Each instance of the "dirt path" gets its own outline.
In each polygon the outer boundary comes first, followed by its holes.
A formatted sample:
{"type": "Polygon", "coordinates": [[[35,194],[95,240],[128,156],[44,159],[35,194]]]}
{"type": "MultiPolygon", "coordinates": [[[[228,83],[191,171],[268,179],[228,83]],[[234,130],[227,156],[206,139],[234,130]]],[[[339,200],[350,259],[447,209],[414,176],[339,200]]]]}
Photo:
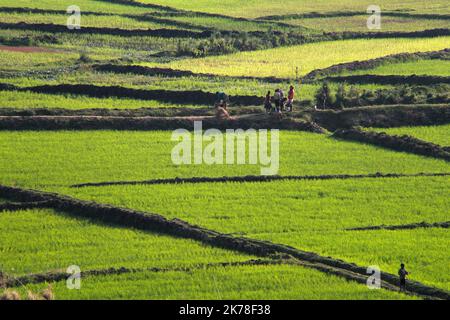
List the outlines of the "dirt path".
{"type": "Polygon", "coordinates": [[[74,115],[68,116],[46,116],[42,115],[32,116],[0,116],[0,130],[144,130],[148,131],[157,130],[174,130],[182,128],[188,130],[194,130],[194,122],[202,120],[202,126],[204,130],[212,128],[221,130],[230,129],[269,129],[292,130],[304,131],[324,134],[325,130],[313,122],[292,118],[275,118],[262,114],[258,115],[246,115],[234,116],[229,119],[218,119],[214,116],[184,116],[166,117],[144,116],[143,117],[101,116],[84,115],[78,116],[74,115]]]}
{"type": "Polygon", "coordinates": [[[49,53],[57,53],[61,51],[59,51],[54,49],[50,49],[41,47],[29,46],[10,46],[0,45],[0,50],[3,51],[23,52],[26,53],[40,53],[44,52],[49,53]]]}
{"type": "Polygon", "coordinates": [[[389,173],[385,174],[381,173],[375,173],[373,174],[366,174],[352,175],[348,174],[334,175],[288,176],[236,176],[214,177],[202,177],[182,178],[162,179],[158,179],[138,181],[122,181],[100,182],[84,183],[71,185],[72,188],[89,187],[97,187],[113,185],[136,185],[145,184],[149,185],[168,184],[198,183],[231,182],[265,182],[289,180],[326,180],[339,179],[343,180],[348,179],[383,178],[421,177],[446,176],[450,176],[450,173],[427,173],[405,174],[389,173]]]}
{"type": "MultiPolygon", "coordinates": [[[[182,220],[177,219],[169,220],[158,214],[143,212],[80,200],[57,194],[0,185],[0,196],[4,198],[19,201],[45,201],[50,200],[54,209],[74,216],[90,218],[94,221],[105,222],[127,227],[170,235],[172,236],[196,240],[208,245],[264,257],[272,257],[276,255],[288,255],[300,261],[301,265],[308,266],[320,271],[340,276],[346,279],[363,283],[368,280],[367,268],[341,260],[322,256],[312,252],[303,251],[292,247],[265,241],[241,237],[237,237],[196,226],[182,220]]],[[[411,293],[429,299],[443,299],[450,300],[450,292],[425,285],[419,282],[407,280],[407,290],[411,293]]],[[[387,289],[398,291],[398,276],[384,272],[381,272],[381,279],[387,289]]]]}

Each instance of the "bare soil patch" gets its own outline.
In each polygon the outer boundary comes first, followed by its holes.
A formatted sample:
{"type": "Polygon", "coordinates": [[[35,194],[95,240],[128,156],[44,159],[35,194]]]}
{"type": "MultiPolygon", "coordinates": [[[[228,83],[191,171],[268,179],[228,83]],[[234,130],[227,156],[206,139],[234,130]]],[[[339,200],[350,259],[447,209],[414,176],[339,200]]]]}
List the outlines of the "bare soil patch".
{"type": "Polygon", "coordinates": [[[49,53],[58,53],[59,51],[57,50],[40,47],[30,46],[10,46],[0,45],[0,51],[11,51],[15,52],[34,53],[40,53],[44,52],[49,53]]]}

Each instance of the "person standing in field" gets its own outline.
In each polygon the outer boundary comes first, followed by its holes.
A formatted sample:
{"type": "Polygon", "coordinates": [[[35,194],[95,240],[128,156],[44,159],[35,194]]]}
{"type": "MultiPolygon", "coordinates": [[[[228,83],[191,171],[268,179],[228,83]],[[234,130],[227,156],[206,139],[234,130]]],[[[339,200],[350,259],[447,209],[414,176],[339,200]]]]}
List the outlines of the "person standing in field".
{"type": "Polygon", "coordinates": [[[280,89],[276,89],[273,97],[273,100],[275,104],[276,112],[280,112],[280,108],[281,98],[280,89]]]}
{"type": "Polygon", "coordinates": [[[280,101],[279,100],[280,110],[283,111],[284,111],[284,107],[287,100],[284,95],[284,93],[282,89],[279,89],[280,101]]]}
{"type": "Polygon", "coordinates": [[[295,91],[293,86],[291,84],[288,94],[287,111],[293,112],[293,103],[295,95],[295,91]]]}
{"type": "Polygon", "coordinates": [[[400,291],[406,291],[406,278],[408,274],[409,276],[409,272],[405,270],[405,265],[402,263],[398,272],[400,283],[400,291]]]}
{"type": "Polygon", "coordinates": [[[267,95],[266,95],[264,103],[264,107],[266,111],[266,113],[270,113],[272,110],[271,95],[271,91],[268,91],[267,95]]]}

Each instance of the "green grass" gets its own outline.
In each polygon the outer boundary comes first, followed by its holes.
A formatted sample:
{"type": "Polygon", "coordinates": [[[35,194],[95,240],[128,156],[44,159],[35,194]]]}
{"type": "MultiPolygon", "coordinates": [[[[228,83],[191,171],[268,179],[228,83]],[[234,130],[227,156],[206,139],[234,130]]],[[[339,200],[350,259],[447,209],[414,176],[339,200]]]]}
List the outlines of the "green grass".
{"type": "MultiPolygon", "coordinates": [[[[211,73],[219,75],[238,76],[270,76],[295,78],[295,71],[298,66],[299,74],[303,75],[313,70],[328,67],[335,64],[360,60],[365,60],[402,52],[411,52],[439,50],[447,47],[450,37],[436,37],[438,38],[396,39],[372,39],[344,40],[306,44],[304,45],[264,50],[252,52],[244,52],[216,57],[209,57],[197,59],[188,59],[176,61],[161,65],[175,69],[188,70],[199,73],[211,73]]],[[[155,64],[143,64],[152,66],[155,64]]]]}
{"type": "Polygon", "coordinates": [[[5,50],[1,50],[0,59],[0,71],[20,71],[32,69],[39,70],[50,68],[69,66],[74,64],[79,57],[79,55],[75,53],[69,53],[60,51],[27,53],[23,52],[14,52],[5,50]]]}
{"type": "Polygon", "coordinates": [[[152,101],[132,99],[106,98],[96,98],[80,95],[56,95],[35,93],[31,92],[5,91],[1,93],[0,108],[18,108],[22,109],[37,108],[46,108],[50,109],[55,108],[61,108],[74,110],[77,109],[102,108],[109,109],[126,109],[149,108],[174,108],[178,107],[189,108],[196,108],[199,106],[187,105],[180,105],[164,103],[159,101],[152,101]]]}
{"type": "Polygon", "coordinates": [[[0,212],[0,268],[8,274],[19,275],[30,273],[40,273],[52,270],[65,270],[71,265],[78,265],[82,270],[105,269],[112,267],[143,268],[157,267],[164,268],[184,267],[217,262],[243,261],[251,259],[251,256],[203,245],[195,241],[177,238],[110,225],[99,224],[92,220],[72,217],[49,210],[28,210],[16,212],[0,212]]]}
{"type": "Polygon", "coordinates": [[[314,18],[293,19],[283,20],[280,21],[295,26],[301,26],[328,32],[342,32],[346,31],[361,32],[381,32],[396,31],[400,32],[425,30],[439,28],[448,28],[449,23],[448,20],[442,19],[423,19],[404,17],[382,16],[381,25],[381,29],[368,29],[367,22],[370,15],[367,14],[363,15],[358,15],[347,17],[336,17],[314,18]]]}
{"type": "MultiPolygon", "coordinates": [[[[146,21],[140,21],[132,18],[120,16],[99,16],[86,14],[85,16],[81,11],[81,28],[86,27],[114,28],[127,29],[162,29],[160,28],[172,29],[176,27],[165,24],[146,21]]],[[[16,23],[20,22],[31,23],[42,23],[49,24],[66,25],[69,15],[67,14],[38,14],[34,13],[30,14],[26,13],[2,13],[2,22],[7,23],[16,23]]]]}
{"type": "Polygon", "coordinates": [[[445,229],[421,229],[398,231],[345,231],[346,228],[380,225],[394,225],[423,222],[439,222],[448,220],[448,188],[450,177],[424,177],[420,178],[405,178],[311,181],[287,181],[267,183],[228,183],[167,185],[115,186],[61,190],[75,197],[141,210],[158,213],[170,218],[176,217],[198,225],[223,232],[290,245],[300,249],[338,258],[364,266],[379,265],[381,269],[395,274],[401,261],[406,263],[412,273],[412,279],[450,290],[450,277],[448,271],[449,252],[446,248],[450,237],[450,232],[445,229]]]}
{"type": "MultiPolygon", "coordinates": [[[[362,14],[365,14],[368,6],[374,4],[371,0],[346,0],[337,2],[335,1],[323,0],[309,1],[285,0],[281,6],[277,1],[263,0],[199,0],[187,2],[183,0],[139,0],[139,2],[165,5],[174,7],[179,9],[201,11],[199,12],[216,13],[233,16],[253,18],[261,16],[311,12],[361,11],[362,14]]],[[[407,2],[399,0],[382,0],[377,2],[377,5],[381,6],[383,10],[395,10],[410,11],[415,10],[419,12],[430,12],[442,14],[447,13],[450,11],[447,5],[441,0],[433,0],[425,2],[417,0],[412,0],[407,2]]]]}
{"type": "Polygon", "coordinates": [[[373,128],[370,130],[375,130],[381,132],[385,132],[389,134],[396,135],[408,135],[443,146],[450,146],[450,125],[438,125],[436,126],[425,126],[409,127],[387,128],[373,128]]]}
{"type": "MultiPolygon", "coordinates": [[[[170,77],[137,75],[133,74],[121,74],[94,72],[89,69],[82,69],[75,72],[58,72],[58,71],[40,76],[36,74],[25,75],[17,73],[2,77],[0,75],[0,82],[13,84],[17,86],[24,87],[43,85],[57,85],[62,83],[69,84],[90,84],[102,86],[120,86],[130,88],[149,90],[159,90],[192,91],[201,90],[207,92],[212,92],[223,91],[230,95],[254,95],[263,97],[269,89],[273,92],[277,87],[284,88],[287,92],[290,85],[293,84],[296,88],[296,100],[314,100],[314,97],[321,84],[306,84],[296,83],[295,81],[275,84],[266,82],[262,80],[246,80],[233,78],[221,77],[211,78],[198,76],[174,78],[170,77]]],[[[30,102],[24,94],[25,101],[18,95],[16,101],[13,100],[16,95],[14,92],[2,98],[2,105],[8,104],[27,107],[30,102]]],[[[383,86],[370,84],[354,86],[362,90],[368,90],[387,89],[393,86],[383,86]]],[[[117,104],[108,99],[104,99],[104,103],[98,99],[98,105],[111,103],[111,107],[117,104]]],[[[34,96],[37,104],[42,100],[45,104],[47,99],[44,94],[42,97],[34,96]]],[[[49,106],[55,105],[59,99],[64,99],[55,97],[55,102],[49,101],[49,106]]],[[[142,102],[136,101],[137,106],[148,103],[154,105],[150,102],[142,102]]],[[[134,104],[128,99],[123,99],[126,104],[134,104]]],[[[336,90],[338,85],[331,83],[331,87],[336,90]]],[[[86,99],[78,95],[80,103],[86,99]]]]}
{"type": "Polygon", "coordinates": [[[12,40],[16,39],[31,38],[31,44],[69,52],[84,53],[88,53],[92,58],[100,60],[108,60],[122,58],[140,61],[155,61],[149,55],[161,51],[175,51],[178,41],[190,41],[177,38],[164,38],[144,36],[129,36],[125,37],[113,35],[97,34],[63,33],[56,34],[38,31],[32,31],[12,30],[9,29],[5,30],[0,30],[0,37],[12,40]],[[49,44],[38,40],[44,36],[56,37],[58,44],[49,44]]]}
{"type": "MultiPolygon", "coordinates": [[[[282,265],[280,266],[251,266],[199,269],[188,273],[180,272],[155,273],[145,272],[131,274],[108,276],[88,277],[82,279],[80,290],[68,290],[64,282],[59,282],[53,285],[54,292],[57,299],[143,299],[147,300],[172,299],[190,300],[195,299],[251,299],[255,300],[282,299],[290,300],[311,299],[349,299],[353,300],[366,299],[414,299],[412,297],[384,290],[370,290],[363,285],[347,281],[335,276],[330,276],[317,271],[295,266],[282,265]]],[[[29,288],[35,292],[42,290],[46,285],[31,285],[29,288]]],[[[25,290],[20,291],[26,296],[25,290]]]]}
{"type": "MultiPolygon", "coordinates": [[[[203,176],[216,176],[260,174],[260,165],[217,165],[212,167],[207,165],[193,165],[175,166],[171,160],[171,150],[177,144],[171,141],[171,132],[97,131],[68,131],[14,132],[2,131],[0,135],[0,148],[2,152],[2,159],[0,163],[0,183],[12,185],[54,189],[76,183],[123,180],[140,180],[156,178],[203,176]]],[[[358,143],[339,141],[324,135],[302,132],[280,132],[280,175],[356,174],[382,172],[412,173],[423,172],[448,172],[450,168],[448,162],[400,152],[396,152],[358,143]]]]}
{"type": "Polygon", "coordinates": [[[37,1],[33,0],[20,0],[20,2],[13,0],[2,0],[2,7],[19,7],[34,8],[66,11],[68,7],[75,4],[80,7],[81,11],[87,11],[105,13],[117,13],[140,14],[154,12],[159,10],[148,8],[137,7],[118,4],[113,1],[83,0],[77,0],[76,4],[71,0],[58,0],[57,2],[53,0],[41,0],[37,1]]]}
{"type": "Polygon", "coordinates": [[[170,17],[170,19],[175,21],[186,22],[198,26],[206,27],[221,30],[229,30],[245,32],[258,31],[267,31],[271,28],[274,30],[295,31],[299,32],[305,30],[301,26],[283,27],[269,21],[265,22],[241,21],[219,17],[182,16],[177,17],[170,17]]]}
{"type": "Polygon", "coordinates": [[[441,60],[435,59],[433,60],[422,60],[406,62],[395,63],[389,64],[385,64],[372,69],[366,70],[358,70],[349,72],[345,72],[345,74],[357,75],[360,74],[388,75],[406,75],[406,76],[415,74],[418,75],[428,75],[450,77],[450,60],[441,60]]]}

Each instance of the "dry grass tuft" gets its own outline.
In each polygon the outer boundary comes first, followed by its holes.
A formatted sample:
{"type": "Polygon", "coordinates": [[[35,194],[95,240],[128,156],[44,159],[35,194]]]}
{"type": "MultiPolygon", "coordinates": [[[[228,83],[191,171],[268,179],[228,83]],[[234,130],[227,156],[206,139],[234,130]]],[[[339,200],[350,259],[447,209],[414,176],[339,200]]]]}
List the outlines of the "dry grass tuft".
{"type": "Polygon", "coordinates": [[[18,292],[13,290],[5,290],[3,294],[0,296],[0,300],[21,300],[21,298],[18,292]]]}
{"type": "Polygon", "coordinates": [[[49,284],[47,288],[42,291],[42,296],[44,300],[54,300],[54,295],[52,286],[49,284]]]}

